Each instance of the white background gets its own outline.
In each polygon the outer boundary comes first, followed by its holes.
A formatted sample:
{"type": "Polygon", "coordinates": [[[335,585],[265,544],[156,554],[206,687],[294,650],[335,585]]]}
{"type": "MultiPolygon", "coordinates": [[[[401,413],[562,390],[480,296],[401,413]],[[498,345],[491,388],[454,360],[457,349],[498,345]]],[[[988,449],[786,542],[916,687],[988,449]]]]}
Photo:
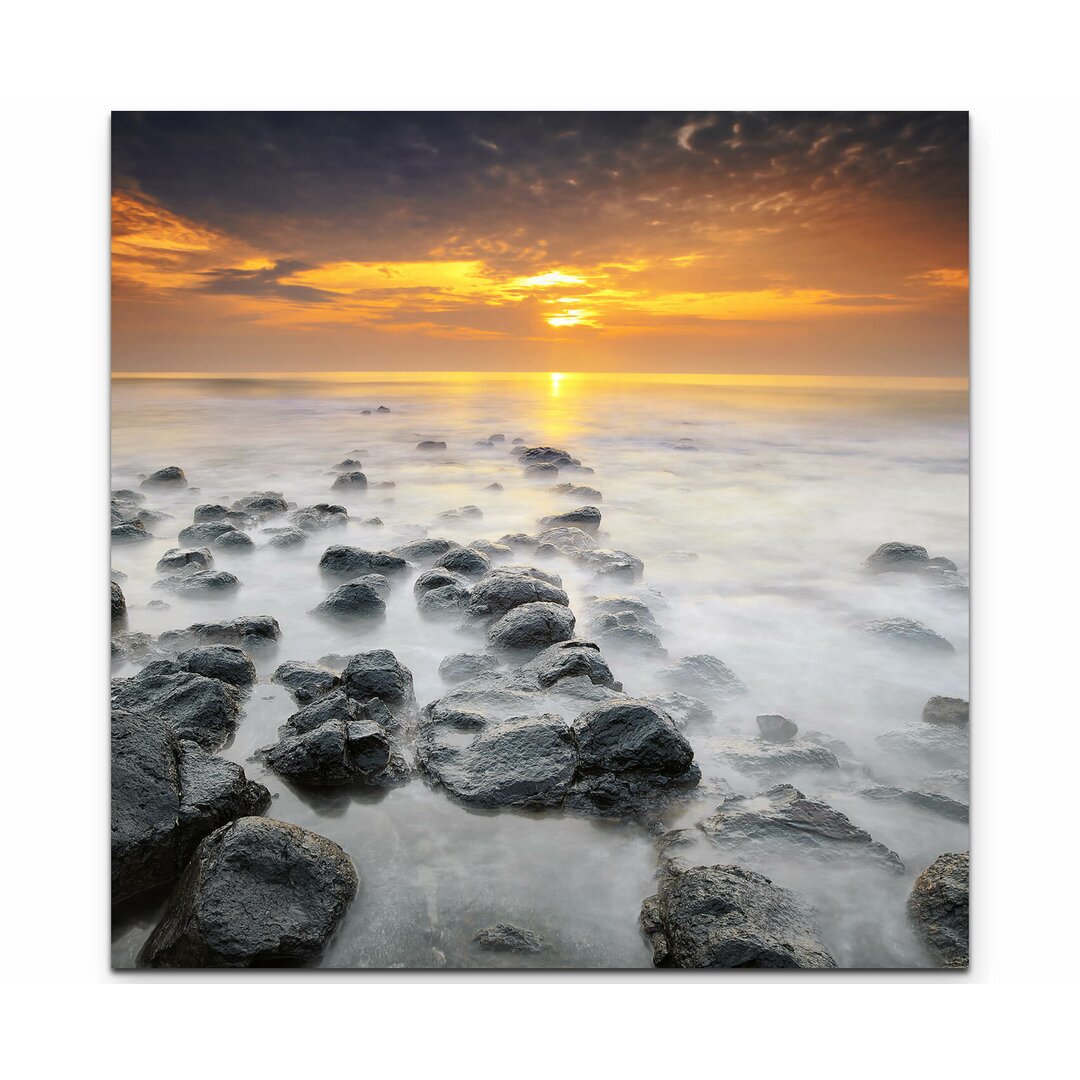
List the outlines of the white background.
{"type": "Polygon", "coordinates": [[[538,3],[204,3],[26,4],[5,13],[2,143],[3,406],[5,534],[41,538],[33,565],[5,558],[2,724],[2,962],[9,1075],[51,1075],[84,1065],[121,1077],[341,1071],[532,1076],[678,1073],[882,1077],[1069,1068],[1066,996],[1076,978],[1077,564],[1077,175],[1076,13],[1064,4],[870,3],[538,3]],[[968,974],[595,973],[543,976],[380,974],[112,975],[108,968],[108,779],[104,584],[107,562],[109,113],[110,109],[516,109],[968,109],[972,111],[974,732],[973,967],[968,974]]]}

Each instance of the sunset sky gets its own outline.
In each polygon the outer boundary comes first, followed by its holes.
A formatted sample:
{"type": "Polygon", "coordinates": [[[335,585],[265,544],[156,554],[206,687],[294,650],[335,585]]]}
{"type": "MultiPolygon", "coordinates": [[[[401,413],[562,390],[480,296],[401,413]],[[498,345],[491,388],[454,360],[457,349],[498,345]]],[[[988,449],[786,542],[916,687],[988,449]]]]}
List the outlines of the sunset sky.
{"type": "Polygon", "coordinates": [[[967,372],[967,114],[702,113],[430,113],[117,113],[113,119],[113,366],[116,371],[531,370],[964,376],[967,372]]]}

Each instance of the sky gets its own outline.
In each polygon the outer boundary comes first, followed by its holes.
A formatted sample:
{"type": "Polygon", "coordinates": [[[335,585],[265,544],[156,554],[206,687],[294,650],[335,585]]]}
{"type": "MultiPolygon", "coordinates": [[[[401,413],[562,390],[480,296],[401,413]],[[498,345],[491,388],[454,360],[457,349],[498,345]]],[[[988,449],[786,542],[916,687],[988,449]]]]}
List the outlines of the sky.
{"type": "Polygon", "coordinates": [[[190,113],[114,113],[112,129],[113,371],[306,371],[377,370],[694,372],[806,375],[966,376],[968,359],[968,121],[965,113],[190,113]]]}

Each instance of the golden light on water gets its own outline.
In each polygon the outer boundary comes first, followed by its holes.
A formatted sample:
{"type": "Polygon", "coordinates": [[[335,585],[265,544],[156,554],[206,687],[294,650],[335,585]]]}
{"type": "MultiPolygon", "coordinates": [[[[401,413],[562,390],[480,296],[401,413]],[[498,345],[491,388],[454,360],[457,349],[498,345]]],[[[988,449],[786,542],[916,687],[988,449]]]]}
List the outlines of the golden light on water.
{"type": "Polygon", "coordinates": [[[551,395],[556,398],[560,392],[560,385],[565,376],[561,373],[553,372],[550,373],[551,391],[551,395]]]}

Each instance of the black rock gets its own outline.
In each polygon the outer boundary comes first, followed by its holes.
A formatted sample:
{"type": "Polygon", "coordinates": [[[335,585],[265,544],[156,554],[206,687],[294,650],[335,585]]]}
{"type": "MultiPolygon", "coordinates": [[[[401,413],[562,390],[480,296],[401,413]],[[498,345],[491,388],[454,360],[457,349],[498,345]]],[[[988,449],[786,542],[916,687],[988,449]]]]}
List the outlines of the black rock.
{"type": "Polygon", "coordinates": [[[132,520],[113,525],[111,529],[111,541],[115,544],[125,544],[146,541],[152,539],[152,535],[147,530],[144,524],[138,520],[132,520]]]}
{"type": "Polygon", "coordinates": [[[908,913],[917,930],[934,956],[946,967],[965,968],[969,962],[969,853],[944,853],[917,878],[908,901],[908,913]]]}
{"type": "Polygon", "coordinates": [[[179,543],[185,547],[195,547],[208,544],[224,534],[238,531],[232,523],[225,521],[208,521],[189,526],[181,530],[178,536],[179,543]]]}
{"type": "Polygon", "coordinates": [[[468,617],[482,621],[490,621],[498,619],[514,609],[527,604],[538,603],[556,604],[569,607],[568,595],[550,580],[550,576],[531,568],[501,567],[484,576],[474,585],[466,610],[468,617]]]}
{"type": "Polygon", "coordinates": [[[778,714],[763,714],[756,717],[756,723],[760,733],[760,737],[768,741],[780,743],[790,742],[798,733],[798,727],[796,723],[778,714]]]}
{"type": "Polygon", "coordinates": [[[347,458],[331,467],[335,470],[345,472],[362,469],[363,465],[361,460],[353,458],[347,458]]]}
{"type": "Polygon", "coordinates": [[[175,488],[188,486],[188,482],[183,470],[176,466],[169,466],[158,470],[151,474],[143,480],[140,486],[144,488],[167,487],[175,488]]]}
{"type": "Polygon", "coordinates": [[[737,866],[699,866],[670,872],[662,877],[657,893],[644,901],[639,922],[652,947],[655,967],[701,968],[836,968],[836,964],[823,943],[811,909],[797,893],[775,886],[768,878],[737,866]]]}
{"type": "Polygon", "coordinates": [[[119,585],[114,581],[110,583],[111,589],[111,624],[114,626],[121,626],[126,622],[127,612],[127,608],[124,595],[119,585]]]}
{"type": "Polygon", "coordinates": [[[160,718],[115,708],[112,717],[112,900],[117,903],[176,878],[204,835],[235,817],[262,813],[270,806],[270,794],[263,785],[247,780],[242,768],[227,760],[209,755],[191,742],[178,740],[172,728],[160,718]]]}
{"type": "Polygon", "coordinates": [[[531,931],[506,923],[499,923],[478,930],[472,937],[481,949],[487,951],[525,953],[536,954],[548,947],[543,939],[531,931]]]}
{"type": "Polygon", "coordinates": [[[576,562],[598,576],[619,581],[635,582],[641,579],[645,570],[642,559],[622,550],[594,548],[577,552],[573,557],[576,562]]]}
{"type": "Polygon", "coordinates": [[[596,644],[587,641],[569,640],[548,647],[522,668],[524,672],[535,676],[540,687],[546,689],[567,678],[584,677],[594,684],[620,690],[622,685],[616,682],[609,667],[596,644]]]}
{"type": "Polygon", "coordinates": [[[439,675],[447,683],[458,684],[495,671],[501,666],[498,659],[489,653],[459,653],[445,657],[438,667],[439,675]]]}
{"type": "Polygon", "coordinates": [[[514,552],[512,548],[508,545],[484,539],[480,539],[471,542],[468,547],[473,550],[481,553],[485,555],[490,559],[502,557],[509,558],[513,556],[514,552]]]}
{"type": "Polygon", "coordinates": [[[890,542],[881,545],[865,560],[864,565],[867,569],[875,573],[894,571],[911,572],[920,570],[928,564],[928,553],[926,547],[898,542],[890,542]]]}
{"type": "Polygon", "coordinates": [[[419,596],[416,609],[427,618],[446,620],[455,620],[461,617],[471,596],[471,589],[455,582],[428,589],[419,596]]]}
{"type": "Polygon", "coordinates": [[[276,548],[289,548],[302,545],[306,542],[307,536],[305,532],[298,528],[290,527],[278,530],[274,530],[268,542],[268,546],[276,548]]]}
{"type": "Polygon", "coordinates": [[[374,410],[378,414],[384,414],[392,412],[389,408],[383,405],[381,405],[374,410]]]}
{"type": "Polygon", "coordinates": [[[580,461],[561,449],[550,447],[533,447],[524,450],[519,456],[523,464],[547,463],[558,466],[567,465],[580,465],[580,461]]]}
{"type": "Polygon", "coordinates": [[[267,615],[257,616],[244,616],[216,623],[197,623],[179,631],[168,631],[159,636],[158,642],[161,648],[177,652],[198,645],[219,644],[237,645],[247,652],[272,647],[280,637],[281,631],[276,619],[267,615]]]}
{"type": "Polygon", "coordinates": [[[345,545],[332,545],[326,549],[319,561],[319,569],[324,575],[342,578],[353,578],[374,573],[386,575],[406,571],[408,564],[400,555],[383,551],[374,552],[345,545]]]}
{"type": "Polygon", "coordinates": [[[390,650],[377,649],[356,654],[351,656],[342,674],[342,685],[346,694],[362,702],[374,697],[384,702],[396,716],[412,712],[416,706],[412,675],[408,668],[401,664],[390,650]]]}
{"type": "Polygon", "coordinates": [[[247,655],[237,646],[217,644],[198,647],[180,653],[177,658],[177,663],[187,671],[225,682],[240,688],[245,688],[255,684],[257,677],[255,666],[247,655]]]}
{"type": "Polygon", "coordinates": [[[247,816],[221,827],[203,840],[178,883],[161,920],[139,954],[140,967],[236,967],[292,965],[315,959],[344,915],[358,888],[358,877],[349,857],[336,843],[293,824],[247,816]]]}
{"type": "Polygon", "coordinates": [[[592,502],[602,502],[602,494],[597,489],[587,486],[564,482],[552,486],[549,490],[554,493],[566,496],[571,498],[588,500],[592,502]]]}
{"type": "Polygon", "coordinates": [[[526,477],[542,479],[557,477],[559,473],[559,467],[552,463],[534,463],[526,466],[523,470],[523,475],[526,477]]]}
{"type": "Polygon", "coordinates": [[[466,547],[456,547],[439,556],[435,562],[434,567],[451,571],[467,578],[481,578],[491,570],[490,558],[479,551],[466,547]]]}
{"type": "Polygon", "coordinates": [[[969,704],[965,699],[937,696],[929,698],[921,713],[923,721],[931,723],[964,726],[969,724],[969,704]]]}
{"type": "Polygon", "coordinates": [[[434,561],[447,552],[460,546],[454,541],[445,539],[424,537],[396,546],[391,553],[422,566],[431,565],[434,561]]]}
{"type": "Polygon", "coordinates": [[[193,522],[197,524],[203,522],[228,520],[230,512],[229,508],[220,504],[198,504],[193,514],[193,522]]]}
{"type": "Polygon", "coordinates": [[[846,816],[823,802],[808,798],[790,784],[781,784],[755,795],[732,795],[721,803],[714,814],[700,821],[697,826],[725,855],[744,865],[752,864],[759,858],[785,857],[795,854],[820,859],[868,858],[893,871],[902,872],[904,868],[899,856],[853,824],[846,816]]]}
{"type": "Polygon", "coordinates": [[[548,528],[571,527],[595,534],[599,529],[602,517],[601,513],[595,506],[582,506],[572,510],[540,518],[538,523],[548,528]]]}
{"type": "Polygon", "coordinates": [[[240,580],[230,572],[218,570],[201,570],[190,573],[171,576],[155,583],[154,587],[177,593],[196,595],[218,595],[235,591],[240,587],[240,580]]]}
{"type": "Polygon", "coordinates": [[[285,513],[288,509],[289,505],[280,492],[253,492],[249,495],[235,501],[231,509],[236,512],[264,517],[285,513]]]}
{"type": "Polygon", "coordinates": [[[951,653],[955,651],[954,646],[946,639],[919,621],[904,617],[892,617],[866,622],[862,628],[864,633],[873,638],[898,646],[926,652],[951,653]]]}
{"type": "Polygon", "coordinates": [[[218,750],[235,729],[241,709],[241,695],[235,687],[219,680],[184,670],[179,664],[168,661],[155,661],[130,678],[112,680],[112,708],[143,716],[162,720],[174,730],[179,738],[194,741],[208,751],[218,750]]]}
{"type": "Polygon", "coordinates": [[[419,575],[413,585],[414,597],[418,600],[428,591],[454,585],[464,585],[466,580],[457,573],[447,569],[433,567],[419,575]]]}
{"type": "Polygon", "coordinates": [[[499,492],[503,491],[504,489],[502,484],[498,482],[493,482],[485,486],[484,490],[499,492]]]}
{"type": "Polygon", "coordinates": [[[582,770],[619,773],[632,771],[676,775],[684,774],[693,764],[693,749],[666,713],[653,704],[635,699],[621,699],[605,704],[584,713],[574,721],[573,728],[579,751],[579,765],[582,770]]]}
{"type": "Polygon", "coordinates": [[[340,682],[339,675],[329,668],[322,665],[297,661],[286,661],[275,669],[270,681],[285,687],[298,704],[304,705],[337,688],[340,682]]]}
{"type": "Polygon", "coordinates": [[[330,488],[335,489],[366,489],[368,485],[366,476],[363,472],[357,471],[342,472],[334,481],[330,488]]]}
{"type": "Polygon", "coordinates": [[[339,586],[323,601],[312,610],[312,614],[324,617],[347,620],[358,620],[379,619],[385,616],[386,605],[379,589],[372,582],[363,579],[347,582],[339,586]]]}
{"type": "Polygon", "coordinates": [[[424,440],[417,444],[416,449],[425,451],[446,450],[448,445],[443,441],[433,440],[424,440]]]}
{"type": "Polygon", "coordinates": [[[515,607],[500,618],[488,631],[488,641],[496,652],[518,657],[532,657],[552,644],[572,638],[575,624],[575,617],[568,607],[552,602],[532,602],[515,607]]]}
{"type": "Polygon", "coordinates": [[[215,548],[237,550],[254,548],[254,542],[248,534],[241,531],[236,530],[222,533],[210,541],[215,548]]]}
{"type": "Polygon", "coordinates": [[[213,567],[213,557],[209,549],[205,547],[199,548],[171,548],[164,553],[156,564],[156,571],[163,572],[179,573],[192,570],[207,570],[213,567]]]}

